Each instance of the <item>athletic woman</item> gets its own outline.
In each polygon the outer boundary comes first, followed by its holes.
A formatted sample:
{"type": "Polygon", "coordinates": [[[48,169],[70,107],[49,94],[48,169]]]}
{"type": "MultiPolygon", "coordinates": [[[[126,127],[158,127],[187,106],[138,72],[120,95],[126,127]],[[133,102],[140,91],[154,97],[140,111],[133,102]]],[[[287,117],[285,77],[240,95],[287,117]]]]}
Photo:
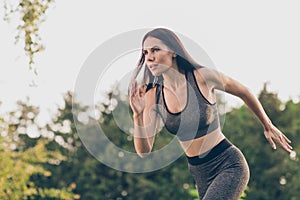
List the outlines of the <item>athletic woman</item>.
{"type": "Polygon", "coordinates": [[[137,154],[142,157],[146,156],[151,152],[154,142],[159,117],[168,131],[177,137],[187,158],[190,172],[196,182],[200,199],[206,200],[229,199],[239,199],[249,181],[249,170],[248,165],[241,151],[224,136],[220,127],[216,101],[216,90],[220,90],[241,98],[259,120],[264,128],[264,134],[272,148],[276,149],[275,142],[288,152],[291,152],[290,140],[279,130],[274,126],[256,97],[252,94],[248,88],[235,80],[213,69],[202,66],[192,59],[175,33],[165,28],[158,28],[146,33],[142,41],[142,53],[130,87],[130,105],[133,111],[134,129],[134,144],[137,154]],[[145,85],[138,86],[136,78],[144,66],[143,80],[145,85]]]}

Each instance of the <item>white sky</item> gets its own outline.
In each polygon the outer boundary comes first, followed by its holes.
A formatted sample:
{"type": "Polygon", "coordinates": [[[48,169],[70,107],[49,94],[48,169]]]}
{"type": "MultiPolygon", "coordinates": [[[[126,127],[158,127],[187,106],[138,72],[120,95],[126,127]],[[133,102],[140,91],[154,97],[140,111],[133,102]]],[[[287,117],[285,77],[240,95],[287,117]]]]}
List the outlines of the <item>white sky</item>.
{"type": "MultiPolygon", "coordinates": [[[[190,1],[186,3],[182,1],[169,0],[161,1],[155,0],[143,2],[135,0],[129,1],[109,1],[83,0],[79,1],[63,0],[57,0],[54,7],[49,10],[46,21],[42,24],[40,32],[46,50],[36,56],[36,62],[39,69],[39,77],[34,77],[28,69],[27,60],[20,44],[14,45],[14,38],[16,31],[13,23],[9,24],[0,19],[1,36],[0,41],[0,99],[2,103],[1,110],[12,108],[15,101],[30,96],[32,104],[39,105],[44,109],[49,109],[62,102],[62,94],[69,90],[73,90],[77,75],[82,65],[92,51],[105,41],[118,34],[136,29],[162,26],[167,27],[192,39],[205,50],[214,63],[218,70],[236,79],[247,86],[257,95],[262,88],[264,82],[269,82],[269,89],[278,93],[280,99],[285,101],[291,98],[299,99],[300,94],[299,73],[300,61],[299,57],[300,37],[300,19],[299,4],[297,0],[283,1],[259,0],[249,1],[232,0],[222,1],[190,1]],[[30,83],[34,78],[39,85],[36,87],[29,87],[30,83]]],[[[242,102],[229,96],[228,100],[230,105],[238,105],[242,102]]],[[[44,113],[45,119],[48,114],[44,113]]]]}

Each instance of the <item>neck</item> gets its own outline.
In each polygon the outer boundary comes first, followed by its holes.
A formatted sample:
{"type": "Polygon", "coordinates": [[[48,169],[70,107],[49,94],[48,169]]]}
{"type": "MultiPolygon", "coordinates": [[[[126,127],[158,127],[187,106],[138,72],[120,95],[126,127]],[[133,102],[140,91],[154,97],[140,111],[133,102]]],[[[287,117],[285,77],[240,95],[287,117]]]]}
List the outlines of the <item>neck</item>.
{"type": "Polygon", "coordinates": [[[185,74],[180,72],[179,73],[178,67],[174,69],[174,68],[169,69],[168,71],[163,74],[164,82],[164,86],[174,91],[179,88],[180,88],[185,85],[186,81],[185,78],[185,74]]]}

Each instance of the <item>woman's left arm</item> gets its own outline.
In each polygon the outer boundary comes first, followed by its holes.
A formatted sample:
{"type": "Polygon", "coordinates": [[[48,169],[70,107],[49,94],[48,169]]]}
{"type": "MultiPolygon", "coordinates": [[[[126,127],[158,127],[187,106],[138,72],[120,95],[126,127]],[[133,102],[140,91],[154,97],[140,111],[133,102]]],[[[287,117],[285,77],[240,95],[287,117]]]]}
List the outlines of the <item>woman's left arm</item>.
{"type": "Polygon", "coordinates": [[[266,138],[269,142],[273,149],[277,149],[275,143],[279,144],[283,149],[290,153],[293,150],[290,144],[291,142],[278,128],[274,126],[269,118],[266,113],[263,107],[255,95],[246,87],[237,81],[217,71],[209,69],[204,69],[205,77],[209,77],[208,80],[210,80],[211,89],[216,89],[221,90],[238,97],[242,99],[245,103],[260,121],[264,128],[264,134],[266,138]]]}

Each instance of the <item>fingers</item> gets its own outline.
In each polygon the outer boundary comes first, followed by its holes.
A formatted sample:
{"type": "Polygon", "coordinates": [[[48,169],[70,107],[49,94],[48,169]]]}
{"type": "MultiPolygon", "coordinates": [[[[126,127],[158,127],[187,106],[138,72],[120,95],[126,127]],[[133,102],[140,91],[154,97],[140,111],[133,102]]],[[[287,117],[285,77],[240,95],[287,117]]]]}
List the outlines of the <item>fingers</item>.
{"type": "Polygon", "coordinates": [[[280,141],[278,142],[282,148],[288,152],[291,152],[291,146],[286,142],[284,141],[280,141]]]}
{"type": "Polygon", "coordinates": [[[291,143],[291,139],[290,141],[284,134],[282,134],[283,138],[289,143],[291,143]]]}
{"type": "Polygon", "coordinates": [[[276,149],[276,146],[274,142],[271,137],[266,137],[266,138],[270,144],[273,149],[276,149]]]}
{"type": "Polygon", "coordinates": [[[135,80],[133,80],[130,87],[130,96],[134,96],[136,94],[137,86],[137,81],[135,80]]]}
{"type": "Polygon", "coordinates": [[[143,97],[145,93],[145,91],[143,87],[139,87],[138,90],[138,95],[139,97],[143,97]]]}
{"type": "Polygon", "coordinates": [[[291,152],[293,148],[289,143],[291,143],[291,142],[283,133],[282,136],[281,145],[286,151],[291,152]]]}
{"type": "Polygon", "coordinates": [[[287,144],[286,144],[288,151],[291,152],[293,148],[291,145],[287,144]]]}
{"type": "Polygon", "coordinates": [[[291,142],[285,135],[281,133],[281,138],[280,136],[281,141],[283,141],[288,147],[293,148],[289,145],[291,142]]]}
{"type": "Polygon", "coordinates": [[[279,135],[279,139],[277,139],[279,144],[281,145],[281,147],[290,153],[291,152],[293,148],[292,147],[289,143],[291,143],[291,142],[282,132],[278,130],[277,133],[279,135]]]}
{"type": "Polygon", "coordinates": [[[135,80],[133,81],[132,82],[130,88],[130,95],[131,99],[133,97],[143,97],[145,93],[145,89],[146,89],[145,85],[143,85],[139,87],[138,88],[137,81],[135,80]]]}
{"type": "Polygon", "coordinates": [[[281,145],[284,150],[290,153],[291,153],[292,149],[293,148],[288,145],[281,145]]]}
{"type": "Polygon", "coordinates": [[[276,131],[272,136],[268,136],[268,138],[266,135],[266,138],[269,142],[272,148],[275,149],[276,149],[276,147],[275,142],[279,144],[284,150],[290,153],[291,152],[293,148],[292,147],[289,143],[291,143],[291,141],[283,134],[279,131],[276,131]]]}
{"type": "Polygon", "coordinates": [[[146,87],[146,86],[145,84],[139,87],[138,86],[137,81],[135,80],[133,80],[130,87],[130,95],[134,95],[139,93],[137,92],[141,92],[138,90],[143,89],[140,91],[145,91],[146,87]]]}

